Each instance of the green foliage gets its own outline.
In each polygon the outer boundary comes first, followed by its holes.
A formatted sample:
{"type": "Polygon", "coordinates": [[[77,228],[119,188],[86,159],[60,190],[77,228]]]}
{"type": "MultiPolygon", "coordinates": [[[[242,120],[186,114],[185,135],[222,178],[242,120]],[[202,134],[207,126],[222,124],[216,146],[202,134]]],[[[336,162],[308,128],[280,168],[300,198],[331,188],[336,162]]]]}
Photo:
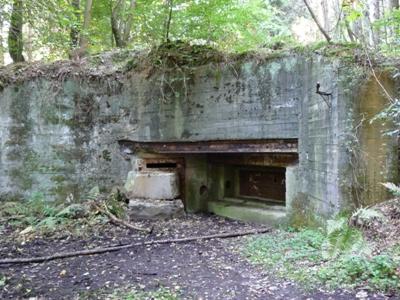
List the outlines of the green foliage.
{"type": "Polygon", "coordinates": [[[42,193],[34,193],[29,199],[16,202],[6,202],[1,204],[0,211],[0,218],[10,218],[9,224],[15,227],[20,228],[29,227],[31,230],[38,229],[46,231],[53,231],[60,225],[68,223],[69,220],[82,217],[87,213],[84,207],[78,204],[72,204],[68,206],[47,201],[42,193]]]}
{"type": "Polygon", "coordinates": [[[162,287],[156,290],[152,291],[142,291],[135,288],[126,287],[126,288],[117,289],[110,293],[110,291],[105,289],[97,290],[98,291],[85,292],[80,295],[79,299],[83,300],[86,299],[104,299],[117,300],[121,299],[128,300],[146,300],[150,299],[157,300],[178,300],[179,298],[178,292],[162,287]]]}
{"type": "MultiPolygon", "coordinates": [[[[311,19],[302,1],[286,0],[204,0],[198,1],[176,0],[171,2],[163,0],[136,0],[134,8],[130,9],[130,0],[125,0],[117,6],[123,8],[114,10],[117,21],[123,29],[129,22],[128,48],[148,49],[166,42],[166,33],[170,10],[172,11],[169,34],[169,41],[190,41],[194,44],[211,46],[221,50],[240,53],[265,47],[279,50],[287,45],[296,45],[292,26],[305,18],[311,19]],[[132,17],[132,22],[127,21],[132,17]]],[[[13,17],[22,18],[29,27],[29,38],[24,37],[25,46],[29,43],[29,47],[48,60],[65,57],[70,52],[72,41],[71,30],[88,38],[90,52],[95,53],[115,48],[115,43],[110,22],[112,11],[116,8],[117,0],[98,0],[93,2],[90,27],[83,32],[83,11],[86,0],[81,0],[79,9],[73,6],[71,0],[36,0],[34,1],[23,1],[23,8],[20,14],[13,17]]],[[[368,44],[375,33],[379,33],[380,37],[376,49],[387,55],[397,55],[400,51],[400,11],[396,9],[381,9],[382,15],[370,26],[366,18],[370,9],[369,4],[358,1],[351,1],[351,5],[343,3],[341,8],[339,22],[336,17],[325,20],[332,29],[330,33],[336,43],[346,43],[351,35],[351,41],[361,44],[368,44]]],[[[3,9],[1,13],[6,23],[11,21],[11,9],[3,9]]],[[[9,0],[0,0],[0,5],[6,7],[10,5],[9,0]]]]}
{"type": "Polygon", "coordinates": [[[7,280],[6,276],[0,273],[0,288],[1,288],[6,284],[7,280]]]}
{"type": "Polygon", "coordinates": [[[115,197],[115,194],[112,194],[106,199],[105,204],[108,210],[114,215],[120,218],[124,218],[126,213],[125,204],[118,199],[118,197],[115,197]]]}
{"type": "Polygon", "coordinates": [[[400,187],[396,185],[393,183],[388,182],[386,183],[382,183],[382,185],[386,187],[394,196],[399,197],[400,197],[400,187]]]}
{"type": "Polygon", "coordinates": [[[350,219],[351,225],[362,229],[364,228],[368,228],[375,225],[376,224],[381,224],[386,221],[386,219],[384,215],[380,212],[374,209],[370,208],[358,208],[352,215],[350,219]]]}
{"type": "Polygon", "coordinates": [[[100,190],[98,186],[94,186],[87,194],[85,197],[85,200],[90,201],[94,201],[98,200],[98,198],[100,195],[100,190]]]}
{"type": "Polygon", "coordinates": [[[83,217],[87,215],[87,209],[84,205],[80,204],[72,204],[62,209],[55,215],[55,217],[60,218],[65,218],[74,219],[83,217]]]}
{"type": "Polygon", "coordinates": [[[328,220],[326,228],[326,237],[322,246],[322,256],[326,259],[331,258],[335,258],[344,253],[359,253],[367,251],[367,248],[365,243],[361,232],[353,227],[349,226],[347,218],[343,217],[333,220],[328,220]]]}
{"type": "Polygon", "coordinates": [[[321,282],[332,288],[336,288],[345,286],[350,287],[362,286],[384,291],[398,291],[400,288],[400,283],[399,276],[397,272],[399,261],[395,261],[390,255],[385,254],[375,256],[370,259],[364,256],[343,256],[339,259],[335,261],[331,261],[328,265],[323,266],[316,274],[321,282]]]}
{"type": "Polygon", "coordinates": [[[342,288],[355,288],[360,286],[374,290],[400,292],[399,266],[400,260],[400,244],[378,255],[373,256],[368,252],[368,248],[357,230],[349,228],[347,219],[340,218],[329,223],[325,232],[318,230],[304,229],[298,232],[279,231],[249,240],[244,249],[244,253],[252,262],[263,265],[280,277],[294,280],[301,283],[303,287],[308,288],[318,287],[322,284],[331,289],[342,288]],[[326,252],[327,243],[331,250],[326,252]]]}
{"type": "MultiPolygon", "coordinates": [[[[208,0],[196,1],[174,0],[172,10],[172,16],[169,37],[170,41],[189,40],[194,44],[207,45],[231,52],[241,52],[266,46],[278,48],[293,41],[290,29],[290,21],[286,18],[289,6],[289,1],[282,1],[246,0],[208,0]],[[286,11],[281,10],[286,6],[286,11]]],[[[101,0],[93,2],[91,23],[88,32],[82,32],[82,17],[84,5],[82,0],[79,11],[72,5],[70,0],[39,0],[35,1],[24,1],[22,14],[31,31],[30,46],[33,50],[39,51],[49,60],[67,56],[71,48],[71,29],[89,38],[89,50],[94,53],[111,49],[115,46],[110,21],[112,8],[116,5],[116,0],[101,0]]],[[[137,0],[134,11],[125,10],[117,15],[120,20],[126,20],[128,14],[132,16],[132,27],[129,38],[131,48],[148,48],[165,43],[166,23],[169,13],[168,2],[161,0],[137,0]]],[[[5,20],[10,18],[7,10],[4,15],[5,20]]],[[[129,7],[129,1],[126,0],[125,8],[129,7]]]]}
{"type": "Polygon", "coordinates": [[[137,300],[145,299],[164,300],[175,300],[179,299],[176,293],[174,292],[169,291],[171,290],[165,288],[161,288],[161,289],[155,291],[145,292],[128,292],[120,294],[116,293],[116,299],[137,300]]]}
{"type": "MultiPolygon", "coordinates": [[[[395,136],[399,135],[400,131],[398,128],[400,128],[400,100],[396,98],[394,98],[389,105],[374,117],[371,121],[371,123],[377,121],[377,120],[385,122],[390,121],[394,123],[396,129],[392,130],[393,131],[386,132],[386,134],[391,136],[395,136]]],[[[386,186],[389,190],[392,187],[386,186]]],[[[397,77],[400,73],[399,73],[394,76],[397,77]]]]}
{"type": "Polygon", "coordinates": [[[152,66],[163,68],[192,67],[200,66],[209,63],[215,62],[217,63],[223,61],[224,58],[221,53],[212,47],[201,45],[193,45],[187,42],[178,41],[176,42],[170,42],[164,43],[152,49],[147,58],[152,66]]]}
{"type": "Polygon", "coordinates": [[[268,269],[273,270],[278,276],[296,280],[308,285],[314,281],[308,269],[303,267],[309,264],[314,264],[322,261],[321,247],[324,240],[324,236],[322,232],[318,230],[313,230],[308,229],[297,232],[278,231],[273,234],[268,234],[261,237],[250,239],[244,250],[245,255],[249,257],[252,262],[264,265],[268,269]]]}
{"type": "Polygon", "coordinates": [[[385,32],[385,39],[380,42],[380,48],[384,54],[392,56],[397,56],[400,52],[400,9],[394,9],[393,10],[387,11],[383,17],[374,22],[373,26],[375,31],[381,32],[385,32]]]}

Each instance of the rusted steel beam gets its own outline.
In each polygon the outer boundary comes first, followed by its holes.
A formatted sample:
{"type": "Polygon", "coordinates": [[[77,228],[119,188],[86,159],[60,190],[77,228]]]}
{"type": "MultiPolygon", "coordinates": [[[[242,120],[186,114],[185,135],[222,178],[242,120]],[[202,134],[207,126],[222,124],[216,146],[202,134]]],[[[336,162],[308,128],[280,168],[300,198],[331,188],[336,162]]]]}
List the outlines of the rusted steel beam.
{"type": "Polygon", "coordinates": [[[298,162],[298,157],[297,153],[265,153],[261,154],[259,153],[257,154],[248,154],[244,155],[236,154],[214,154],[208,156],[208,161],[215,164],[223,164],[238,165],[261,166],[272,166],[283,167],[294,164],[298,162]]]}
{"type": "Polygon", "coordinates": [[[140,152],[163,153],[165,154],[170,153],[195,154],[208,153],[298,153],[298,144],[297,139],[266,139],[264,140],[239,140],[207,141],[185,142],[180,141],[158,142],[144,142],[125,140],[120,140],[119,142],[121,149],[124,153],[135,153],[140,152]]]}

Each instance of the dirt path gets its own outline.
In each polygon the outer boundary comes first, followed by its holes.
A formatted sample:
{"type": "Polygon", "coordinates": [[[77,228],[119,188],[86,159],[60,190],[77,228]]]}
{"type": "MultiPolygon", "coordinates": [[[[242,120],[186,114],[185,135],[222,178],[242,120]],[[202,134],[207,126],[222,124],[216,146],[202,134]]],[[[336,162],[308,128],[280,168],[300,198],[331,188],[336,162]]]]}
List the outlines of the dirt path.
{"type": "MultiPolygon", "coordinates": [[[[79,299],[79,295],[83,293],[89,294],[100,289],[112,290],[126,286],[131,286],[146,290],[155,290],[162,286],[178,291],[183,299],[355,299],[355,294],[338,291],[332,294],[321,291],[306,293],[293,283],[273,279],[273,274],[252,265],[240,254],[240,246],[246,238],[232,238],[234,239],[204,241],[184,244],[160,245],[134,248],[112,253],[86,257],[78,257],[38,264],[7,266],[0,266],[0,273],[7,278],[5,286],[0,287],[0,299],[14,299],[36,297],[43,299],[79,299]]],[[[115,245],[118,241],[122,243],[170,237],[184,237],[222,232],[252,229],[261,227],[212,216],[190,216],[175,220],[157,222],[153,236],[148,237],[110,226],[106,227],[101,233],[84,240],[67,236],[56,239],[38,239],[22,244],[6,240],[0,241],[0,258],[23,256],[45,255],[60,251],[68,251],[91,247],[115,245]]],[[[370,295],[370,299],[385,299],[381,296],[370,295]]]]}

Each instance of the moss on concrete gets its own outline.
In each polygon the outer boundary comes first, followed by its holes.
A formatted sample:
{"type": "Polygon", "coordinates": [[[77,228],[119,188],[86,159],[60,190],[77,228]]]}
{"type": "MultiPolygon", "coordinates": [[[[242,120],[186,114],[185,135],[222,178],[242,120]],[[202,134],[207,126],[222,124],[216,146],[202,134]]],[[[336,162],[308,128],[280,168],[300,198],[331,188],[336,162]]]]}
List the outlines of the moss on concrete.
{"type": "Polygon", "coordinates": [[[394,82],[387,72],[377,73],[379,81],[372,77],[362,85],[358,96],[357,107],[359,115],[359,122],[363,121],[359,127],[358,142],[359,152],[358,159],[362,160],[363,171],[358,173],[359,190],[357,195],[360,199],[360,205],[364,206],[377,203],[389,198],[390,194],[381,183],[389,181],[392,182],[398,182],[398,146],[396,137],[385,135],[385,133],[393,128],[393,124],[389,120],[385,122],[378,120],[372,121],[375,116],[390,102],[384,95],[383,90],[380,84],[382,84],[389,93],[393,95],[395,90],[394,82]]]}
{"type": "Polygon", "coordinates": [[[321,223],[318,217],[313,204],[310,200],[306,194],[299,192],[296,197],[292,200],[290,208],[288,214],[287,219],[288,221],[288,225],[294,228],[310,228],[308,227],[315,228],[322,224],[321,223]]]}

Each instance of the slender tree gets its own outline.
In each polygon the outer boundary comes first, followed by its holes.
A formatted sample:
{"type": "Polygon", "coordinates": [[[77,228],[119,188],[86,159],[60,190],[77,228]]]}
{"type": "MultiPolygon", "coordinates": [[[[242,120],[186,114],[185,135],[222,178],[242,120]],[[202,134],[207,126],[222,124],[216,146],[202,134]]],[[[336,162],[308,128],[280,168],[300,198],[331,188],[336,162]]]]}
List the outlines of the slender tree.
{"type": "Polygon", "coordinates": [[[399,9],[399,0],[390,0],[390,6],[389,8],[390,10],[399,9]]]}
{"type": "Polygon", "coordinates": [[[82,30],[80,33],[79,44],[81,56],[85,52],[86,52],[88,45],[88,34],[91,18],[93,0],[86,0],[84,14],[83,19],[82,30]]]}
{"type": "Polygon", "coordinates": [[[322,8],[323,22],[323,27],[326,32],[329,32],[331,24],[329,17],[329,6],[326,0],[322,0],[321,3],[322,8]]]}
{"type": "Polygon", "coordinates": [[[31,27],[28,27],[27,32],[25,46],[25,50],[27,58],[28,63],[29,62],[33,61],[33,38],[34,40],[32,29],[31,27]]]}
{"type": "Polygon", "coordinates": [[[3,66],[4,64],[4,53],[3,36],[2,37],[3,30],[3,15],[4,7],[2,6],[0,6],[0,66],[3,66]]]}
{"type": "MultiPolygon", "coordinates": [[[[372,23],[380,19],[381,15],[381,5],[380,0],[374,0],[372,3],[372,19],[371,26],[374,24],[372,23]]],[[[381,33],[379,29],[377,28],[371,27],[371,31],[373,38],[374,45],[377,47],[381,40],[381,33]]]]}
{"type": "Polygon", "coordinates": [[[73,9],[74,13],[74,19],[71,23],[70,35],[71,45],[71,49],[76,49],[79,45],[79,24],[78,26],[80,19],[80,0],[71,0],[71,5],[73,9]]]}
{"type": "Polygon", "coordinates": [[[307,8],[310,14],[318,28],[323,35],[329,44],[331,42],[331,38],[327,32],[323,27],[319,21],[318,19],[307,0],[303,0],[303,1],[307,8]]]}
{"type": "Polygon", "coordinates": [[[8,43],[9,53],[11,57],[14,62],[21,62],[25,61],[23,54],[23,30],[22,32],[23,24],[23,4],[22,0],[13,0],[12,12],[10,21],[10,25],[8,37],[8,43]]]}
{"type": "Polygon", "coordinates": [[[117,47],[122,48],[126,47],[130,40],[131,31],[132,27],[134,11],[136,7],[136,0],[131,0],[127,9],[126,8],[126,0],[117,0],[116,4],[112,7],[111,18],[111,23],[112,33],[117,47]]]}
{"type": "Polygon", "coordinates": [[[173,0],[167,0],[168,10],[168,16],[166,20],[165,31],[165,41],[167,42],[169,41],[170,29],[172,19],[173,7],[173,0]]]}

